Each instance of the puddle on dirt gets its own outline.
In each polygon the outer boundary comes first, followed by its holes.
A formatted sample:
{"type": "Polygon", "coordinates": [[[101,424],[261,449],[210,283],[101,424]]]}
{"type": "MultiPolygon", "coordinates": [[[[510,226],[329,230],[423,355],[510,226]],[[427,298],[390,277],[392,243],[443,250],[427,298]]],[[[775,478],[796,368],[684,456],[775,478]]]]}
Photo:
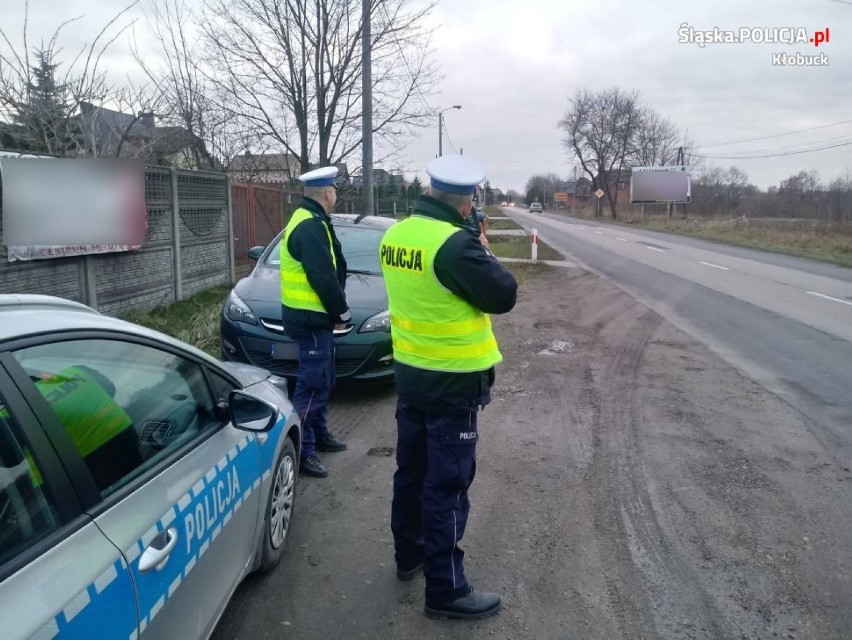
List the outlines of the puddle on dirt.
{"type": "Polygon", "coordinates": [[[569,341],[561,340],[555,340],[542,349],[538,351],[538,355],[545,355],[549,356],[558,355],[572,351],[575,345],[569,341]]]}

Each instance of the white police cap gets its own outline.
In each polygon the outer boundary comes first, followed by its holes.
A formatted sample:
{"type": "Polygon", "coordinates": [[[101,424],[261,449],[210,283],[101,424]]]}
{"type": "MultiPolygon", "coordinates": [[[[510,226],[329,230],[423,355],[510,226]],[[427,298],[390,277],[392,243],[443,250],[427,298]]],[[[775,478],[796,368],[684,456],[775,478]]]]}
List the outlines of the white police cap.
{"type": "Polygon", "coordinates": [[[433,160],[427,165],[426,170],[431,179],[431,187],[449,193],[465,195],[474,193],[477,184],[484,180],[486,173],[485,166],[477,160],[468,156],[453,155],[449,156],[442,156],[433,160]]]}
{"type": "Polygon", "coordinates": [[[335,184],[336,179],[338,172],[338,168],[333,166],[319,168],[300,175],[298,179],[308,187],[313,187],[330,186],[335,184]]]}

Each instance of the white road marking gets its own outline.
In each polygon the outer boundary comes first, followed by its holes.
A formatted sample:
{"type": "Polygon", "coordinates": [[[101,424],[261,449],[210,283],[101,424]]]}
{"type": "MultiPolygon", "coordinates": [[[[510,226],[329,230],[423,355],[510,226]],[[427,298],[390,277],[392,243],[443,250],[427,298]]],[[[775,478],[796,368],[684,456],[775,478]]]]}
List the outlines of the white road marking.
{"type": "Polygon", "coordinates": [[[809,294],[833,301],[842,303],[847,305],[852,306],[852,302],[841,299],[812,291],[808,291],[809,294]]]}
{"type": "Polygon", "coordinates": [[[699,261],[699,263],[710,267],[722,270],[730,270],[729,268],[711,263],[702,261],[699,261]]]}
{"type": "Polygon", "coordinates": [[[595,234],[599,235],[603,235],[603,233],[599,231],[595,231],[595,234]]]}
{"type": "Polygon", "coordinates": [[[648,246],[646,244],[646,248],[658,252],[665,252],[665,250],[654,247],[648,246]]]}
{"type": "Polygon", "coordinates": [[[624,242],[628,242],[625,238],[617,237],[617,240],[624,242]]]}

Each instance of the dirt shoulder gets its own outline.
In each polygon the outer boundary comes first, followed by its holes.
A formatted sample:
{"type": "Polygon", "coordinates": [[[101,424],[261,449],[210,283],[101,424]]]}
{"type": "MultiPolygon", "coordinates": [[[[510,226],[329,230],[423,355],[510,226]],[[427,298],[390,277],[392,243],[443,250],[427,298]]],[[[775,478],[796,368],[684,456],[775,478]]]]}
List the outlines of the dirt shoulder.
{"type": "Polygon", "coordinates": [[[476,586],[502,593],[505,609],[497,617],[476,623],[427,620],[423,614],[423,578],[402,584],[394,576],[389,519],[395,440],[393,390],[346,386],[335,393],[331,415],[332,427],[350,443],[349,451],[325,456],[332,473],[326,480],[301,480],[295,522],[282,565],[267,578],[250,578],[237,592],[214,638],[679,638],[843,638],[852,626],[850,602],[850,471],[837,465],[795,410],[743,377],[704,348],[614,286],[579,268],[548,268],[525,276],[516,310],[494,320],[505,361],[499,368],[493,403],[481,414],[477,477],[471,491],[472,511],[464,540],[467,574],[476,586]]]}

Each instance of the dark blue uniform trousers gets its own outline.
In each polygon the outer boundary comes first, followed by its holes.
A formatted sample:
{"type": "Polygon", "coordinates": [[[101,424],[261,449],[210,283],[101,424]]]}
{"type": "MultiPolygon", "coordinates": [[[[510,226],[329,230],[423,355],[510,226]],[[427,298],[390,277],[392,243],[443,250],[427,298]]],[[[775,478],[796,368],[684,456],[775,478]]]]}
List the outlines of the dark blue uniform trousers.
{"type": "Polygon", "coordinates": [[[397,405],[396,416],[398,427],[397,470],[394,476],[394,491],[391,520],[397,566],[408,569],[423,561],[426,586],[426,602],[434,604],[450,601],[468,594],[470,587],[464,575],[463,561],[464,553],[458,545],[464,534],[469,511],[468,489],[474,478],[476,468],[477,412],[453,414],[431,414],[414,408],[400,398],[397,405]]]}
{"type": "Polygon", "coordinates": [[[327,403],[335,381],[335,357],[332,330],[327,330],[313,331],[310,337],[298,341],[299,351],[299,369],[292,402],[301,420],[303,429],[303,444],[301,454],[302,460],[315,454],[315,444],[317,439],[323,439],[328,436],[327,415],[327,403]]]}

